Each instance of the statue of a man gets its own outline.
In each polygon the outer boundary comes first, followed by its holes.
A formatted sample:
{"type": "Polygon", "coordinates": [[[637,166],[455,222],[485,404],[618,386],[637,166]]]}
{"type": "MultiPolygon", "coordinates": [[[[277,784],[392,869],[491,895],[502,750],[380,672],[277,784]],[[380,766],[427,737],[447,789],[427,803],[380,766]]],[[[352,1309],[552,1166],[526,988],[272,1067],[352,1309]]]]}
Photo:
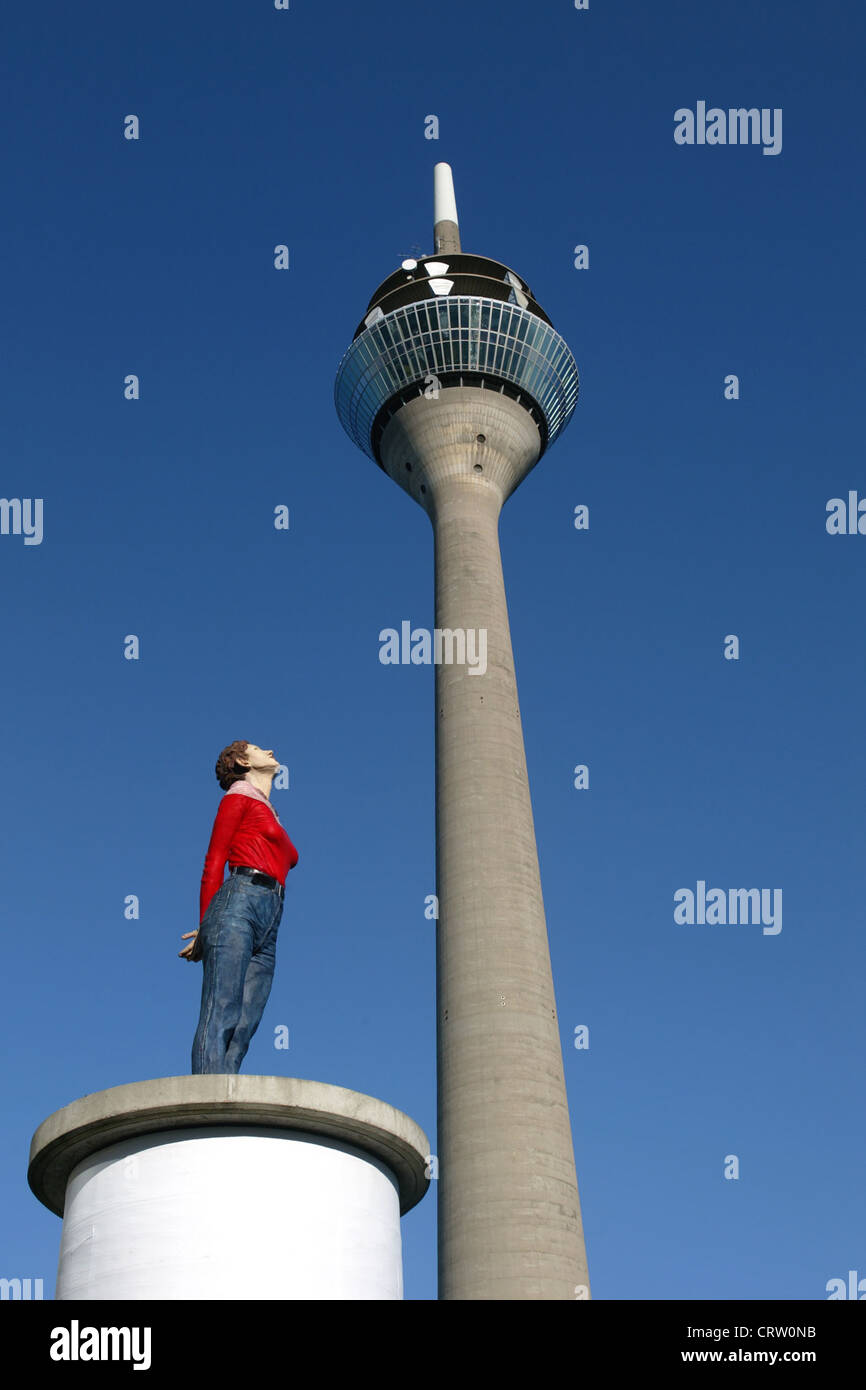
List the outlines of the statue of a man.
{"type": "Polygon", "coordinates": [[[237,1073],[264,1011],[273,980],[277,934],[283,910],[285,878],[300,857],[269,800],[273,778],[280,766],[273,753],[245,741],[235,741],[222,751],[216,763],[216,777],[225,794],[219,805],[202,874],[199,931],[185,933],[181,940],[195,939],[178,954],[186,960],[204,962],[200,1018],[192,1047],[192,1074],[237,1073]],[[226,860],[231,872],[222,881],[226,860]]]}

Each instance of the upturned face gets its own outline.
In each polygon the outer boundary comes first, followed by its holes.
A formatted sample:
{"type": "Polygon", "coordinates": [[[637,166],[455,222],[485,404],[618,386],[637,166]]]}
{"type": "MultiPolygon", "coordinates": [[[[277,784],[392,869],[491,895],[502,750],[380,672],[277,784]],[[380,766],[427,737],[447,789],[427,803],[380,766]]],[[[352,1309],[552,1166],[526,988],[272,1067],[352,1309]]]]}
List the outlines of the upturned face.
{"type": "Polygon", "coordinates": [[[244,761],[250,770],[276,771],[281,764],[275,759],[273,750],[264,750],[258,746],[247,742],[244,761]]]}

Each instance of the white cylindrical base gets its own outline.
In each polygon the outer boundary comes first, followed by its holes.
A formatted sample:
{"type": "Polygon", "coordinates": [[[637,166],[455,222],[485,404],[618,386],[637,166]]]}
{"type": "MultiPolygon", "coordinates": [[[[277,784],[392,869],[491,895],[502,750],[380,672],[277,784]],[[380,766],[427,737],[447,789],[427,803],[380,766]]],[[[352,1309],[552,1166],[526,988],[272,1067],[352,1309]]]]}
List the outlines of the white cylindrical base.
{"type": "Polygon", "coordinates": [[[117,1143],[86,1158],[71,1174],[67,1190],[56,1296],[57,1300],[128,1299],[299,1299],[402,1299],[402,1273],[399,1196],[396,1181],[380,1161],[348,1145],[293,1131],[215,1127],[148,1134],[117,1143]]]}
{"type": "Polygon", "coordinates": [[[408,1116],[379,1100],[341,1087],[299,1079],[225,1074],[184,1076],[133,1083],[85,1096],[47,1117],[32,1139],[28,1179],[37,1198],[63,1218],[56,1300],[400,1300],[403,1292],[400,1217],[420,1200],[429,1185],[429,1140],[408,1116]]]}

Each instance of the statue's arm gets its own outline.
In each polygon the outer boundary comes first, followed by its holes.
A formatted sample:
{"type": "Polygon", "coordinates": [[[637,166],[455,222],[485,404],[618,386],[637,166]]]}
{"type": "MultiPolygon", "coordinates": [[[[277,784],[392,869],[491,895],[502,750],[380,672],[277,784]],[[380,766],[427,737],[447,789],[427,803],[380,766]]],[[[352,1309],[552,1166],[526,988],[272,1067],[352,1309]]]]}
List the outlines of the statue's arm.
{"type": "Polygon", "coordinates": [[[212,898],[221,886],[232,840],[250,804],[248,797],[237,795],[224,795],[219,805],[205,859],[200,892],[200,924],[212,898]]]}
{"type": "MultiPolygon", "coordinates": [[[[200,892],[200,924],[213,897],[221,885],[233,837],[249,805],[249,798],[240,795],[224,796],[219,805],[205,859],[200,892]]],[[[191,942],[179,952],[179,957],[191,962],[200,959],[200,954],[197,950],[197,931],[183,934],[181,940],[191,942]]]]}

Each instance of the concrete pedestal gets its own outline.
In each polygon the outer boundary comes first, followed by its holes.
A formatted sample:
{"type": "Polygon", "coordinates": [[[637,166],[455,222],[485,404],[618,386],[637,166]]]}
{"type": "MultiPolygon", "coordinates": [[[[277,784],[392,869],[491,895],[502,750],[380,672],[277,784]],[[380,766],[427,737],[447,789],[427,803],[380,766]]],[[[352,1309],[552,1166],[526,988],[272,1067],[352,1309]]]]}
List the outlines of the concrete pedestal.
{"type": "Polygon", "coordinates": [[[428,1138],[408,1116],[378,1100],[343,1088],[292,1078],[233,1075],[172,1077],[129,1084],[87,1096],[51,1115],[35,1133],[27,1178],[36,1196],[63,1219],[56,1299],[63,1300],[122,1299],[329,1300],[401,1299],[403,1291],[399,1216],[417,1203],[427,1189],[428,1138]]]}

